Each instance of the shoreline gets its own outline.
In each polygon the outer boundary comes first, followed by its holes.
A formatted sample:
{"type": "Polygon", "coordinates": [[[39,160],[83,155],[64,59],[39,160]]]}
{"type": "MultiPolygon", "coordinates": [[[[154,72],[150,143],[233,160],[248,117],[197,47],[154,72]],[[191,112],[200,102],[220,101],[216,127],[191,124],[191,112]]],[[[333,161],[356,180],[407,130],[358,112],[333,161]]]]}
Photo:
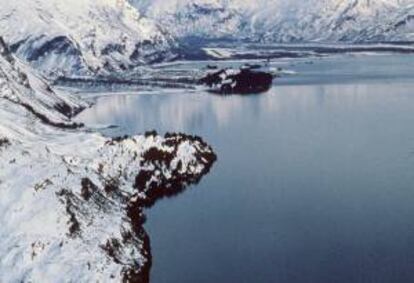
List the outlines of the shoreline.
{"type": "Polygon", "coordinates": [[[211,147],[200,138],[183,134],[168,134],[161,136],[154,132],[149,132],[142,135],[109,139],[94,131],[90,132],[82,125],[73,123],[72,119],[90,104],[65,92],[55,92],[44,79],[12,56],[6,46],[0,46],[0,94],[1,121],[0,128],[0,190],[3,196],[0,207],[0,211],[4,216],[0,223],[3,228],[0,233],[1,247],[0,281],[60,281],[71,280],[79,282],[103,281],[120,282],[148,282],[151,259],[149,239],[143,227],[145,220],[143,208],[152,205],[160,198],[173,195],[200,181],[208,172],[217,158],[211,147]],[[6,272],[11,268],[17,269],[15,273],[6,272]],[[11,207],[19,207],[17,211],[11,207]]]}

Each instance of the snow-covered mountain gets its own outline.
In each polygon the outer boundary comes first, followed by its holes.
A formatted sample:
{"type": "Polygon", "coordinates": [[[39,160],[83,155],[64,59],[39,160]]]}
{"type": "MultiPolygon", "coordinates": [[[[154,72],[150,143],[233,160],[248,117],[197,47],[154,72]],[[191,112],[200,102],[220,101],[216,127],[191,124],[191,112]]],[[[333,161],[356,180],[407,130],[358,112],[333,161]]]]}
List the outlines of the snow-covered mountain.
{"type": "Polygon", "coordinates": [[[216,157],[211,148],[201,138],[180,134],[169,134],[162,136],[152,133],[131,137],[108,139],[71,121],[71,116],[88,105],[81,99],[63,92],[55,92],[43,78],[13,55],[0,37],[0,215],[0,282],[149,282],[149,272],[151,265],[151,254],[148,236],[143,227],[145,220],[142,208],[150,206],[159,198],[179,193],[191,184],[196,183],[207,173],[216,157]]]}
{"type": "Polygon", "coordinates": [[[248,1],[238,0],[180,0],[166,1],[162,0],[146,1],[136,0],[133,4],[140,8],[146,15],[165,27],[177,38],[183,38],[190,37],[247,39],[255,41],[277,42],[330,41],[358,42],[377,41],[409,41],[414,40],[414,0],[263,0],[248,1]]]}
{"type": "Polygon", "coordinates": [[[44,71],[48,76],[122,73],[143,64],[171,59],[184,49],[190,50],[198,48],[192,43],[214,39],[226,39],[273,43],[288,42],[353,42],[414,41],[414,0],[256,0],[252,1],[240,0],[68,0],[24,0],[14,1],[0,0],[0,32],[17,56],[30,62],[32,66],[44,71]]]}
{"type": "Polygon", "coordinates": [[[13,51],[22,59],[26,60],[36,68],[55,75],[68,74],[77,74],[100,73],[122,71],[144,63],[152,62],[166,59],[170,56],[170,51],[172,41],[168,34],[151,21],[142,16],[137,9],[133,7],[125,0],[76,0],[72,1],[50,0],[27,0],[11,1],[1,0],[0,19],[0,32],[13,51]]]}

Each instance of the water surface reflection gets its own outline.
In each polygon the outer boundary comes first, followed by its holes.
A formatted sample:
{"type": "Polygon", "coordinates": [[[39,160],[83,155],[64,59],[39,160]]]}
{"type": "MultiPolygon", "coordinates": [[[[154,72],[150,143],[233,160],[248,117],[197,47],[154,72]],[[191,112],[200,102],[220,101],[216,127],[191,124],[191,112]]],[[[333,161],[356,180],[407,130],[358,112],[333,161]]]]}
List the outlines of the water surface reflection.
{"type": "Polygon", "coordinates": [[[90,124],[119,124],[118,133],[134,134],[151,129],[162,131],[181,131],[200,135],[214,147],[219,158],[213,170],[194,190],[190,190],[176,198],[159,202],[148,213],[147,229],[151,237],[154,259],[152,278],[155,283],[182,282],[276,282],[281,283],[344,282],[413,282],[414,256],[414,187],[414,129],[414,72],[406,73],[414,68],[412,57],[383,56],[376,59],[359,57],[317,62],[313,65],[297,65],[300,75],[276,86],[264,95],[243,97],[237,96],[221,97],[205,93],[139,94],[101,98],[94,108],[82,114],[80,118],[90,124]],[[346,73],[346,81],[339,70],[346,73]]]}

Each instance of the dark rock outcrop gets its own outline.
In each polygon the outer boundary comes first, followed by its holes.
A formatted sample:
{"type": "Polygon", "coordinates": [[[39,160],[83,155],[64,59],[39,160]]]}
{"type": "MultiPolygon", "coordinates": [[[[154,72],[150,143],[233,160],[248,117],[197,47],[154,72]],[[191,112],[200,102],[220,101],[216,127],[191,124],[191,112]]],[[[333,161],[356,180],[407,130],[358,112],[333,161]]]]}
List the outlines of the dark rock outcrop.
{"type": "Polygon", "coordinates": [[[221,94],[225,95],[232,94],[255,94],[264,92],[270,89],[272,84],[273,78],[272,74],[263,71],[255,70],[248,68],[244,68],[237,71],[223,69],[219,71],[212,73],[208,74],[200,80],[200,83],[206,85],[210,88],[212,92],[221,94]]]}

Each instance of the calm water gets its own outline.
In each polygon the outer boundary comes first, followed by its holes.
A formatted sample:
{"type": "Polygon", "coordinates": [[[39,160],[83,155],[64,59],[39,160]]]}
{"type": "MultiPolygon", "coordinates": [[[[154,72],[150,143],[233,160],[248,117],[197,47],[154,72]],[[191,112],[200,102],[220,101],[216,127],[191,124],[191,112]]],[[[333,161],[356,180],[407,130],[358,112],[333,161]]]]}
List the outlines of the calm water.
{"type": "Polygon", "coordinates": [[[78,117],[90,124],[115,124],[120,126],[116,133],[136,134],[152,128],[161,131],[182,131],[200,135],[214,147],[219,157],[212,171],[201,183],[175,198],[161,201],[148,211],[148,221],[145,226],[151,237],[153,258],[152,283],[255,282],[272,283],[391,282],[414,282],[414,58],[401,56],[379,56],[361,57],[343,56],[336,58],[317,60],[312,64],[293,61],[282,63],[299,72],[296,76],[283,78],[267,94],[244,97],[236,96],[222,97],[201,93],[182,92],[149,94],[119,95],[100,98],[95,107],[78,117]]]}

